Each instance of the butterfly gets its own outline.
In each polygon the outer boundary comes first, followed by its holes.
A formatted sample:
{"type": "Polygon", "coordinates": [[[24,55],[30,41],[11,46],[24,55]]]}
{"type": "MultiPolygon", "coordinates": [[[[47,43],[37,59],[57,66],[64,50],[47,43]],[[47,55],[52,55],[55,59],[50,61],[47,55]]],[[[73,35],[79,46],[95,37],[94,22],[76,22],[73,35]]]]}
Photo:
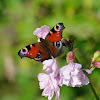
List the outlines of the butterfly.
{"type": "Polygon", "coordinates": [[[61,55],[63,46],[63,44],[61,40],[62,38],[62,32],[65,27],[64,27],[63,23],[59,23],[53,27],[47,35],[45,39],[41,38],[40,37],[40,42],[29,45],[25,47],[20,50],[19,50],[18,54],[21,58],[26,57],[33,59],[37,61],[42,62],[45,60],[57,57],[60,55],[61,55]]]}

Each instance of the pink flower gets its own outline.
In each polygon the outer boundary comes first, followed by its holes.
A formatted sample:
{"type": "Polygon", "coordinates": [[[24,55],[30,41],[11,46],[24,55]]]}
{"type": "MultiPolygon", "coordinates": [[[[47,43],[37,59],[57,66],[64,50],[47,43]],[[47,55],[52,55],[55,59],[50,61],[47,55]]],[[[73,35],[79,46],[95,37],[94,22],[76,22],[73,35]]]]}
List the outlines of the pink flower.
{"type": "Polygon", "coordinates": [[[48,74],[51,74],[52,73],[54,77],[56,77],[59,71],[56,59],[51,59],[43,61],[43,63],[41,63],[45,66],[43,66],[43,70],[48,74]]]}
{"type": "Polygon", "coordinates": [[[92,63],[95,67],[100,68],[100,61],[97,61],[92,63]]]}
{"type": "Polygon", "coordinates": [[[78,48],[74,49],[73,51],[69,51],[66,58],[67,62],[67,63],[74,62],[75,62],[75,54],[74,54],[77,49],[78,48]]]}
{"type": "MultiPolygon", "coordinates": [[[[59,84],[61,87],[64,83],[66,86],[75,87],[80,87],[84,85],[87,85],[89,83],[89,79],[88,78],[84,73],[81,68],[82,68],[82,65],[77,63],[71,62],[69,64],[61,68],[59,72],[60,74],[60,80],[59,84]]],[[[83,69],[87,72],[88,72],[89,75],[91,72],[91,71],[87,69],[83,69]]]]}
{"type": "Polygon", "coordinates": [[[40,42],[40,38],[46,39],[45,38],[47,34],[48,34],[50,30],[49,26],[43,25],[45,26],[41,26],[41,28],[37,28],[33,33],[34,35],[38,36],[38,42],[40,42]]]}
{"type": "Polygon", "coordinates": [[[44,89],[42,93],[42,96],[48,97],[48,100],[51,100],[55,92],[56,96],[55,100],[59,99],[60,97],[60,89],[58,85],[59,81],[59,77],[54,77],[53,74],[48,74],[50,75],[47,74],[42,73],[38,74],[38,79],[40,82],[39,81],[40,89],[44,89]]]}

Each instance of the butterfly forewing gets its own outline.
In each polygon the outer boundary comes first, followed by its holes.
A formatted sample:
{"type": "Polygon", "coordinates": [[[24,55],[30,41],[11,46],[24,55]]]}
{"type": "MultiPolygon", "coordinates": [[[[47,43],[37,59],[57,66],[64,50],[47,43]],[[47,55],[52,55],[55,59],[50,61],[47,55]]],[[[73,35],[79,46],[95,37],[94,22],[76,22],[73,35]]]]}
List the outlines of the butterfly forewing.
{"type": "Polygon", "coordinates": [[[53,42],[60,41],[62,37],[62,30],[66,27],[64,27],[63,23],[59,23],[51,29],[46,38],[46,40],[50,41],[48,42],[53,42]]]}
{"type": "Polygon", "coordinates": [[[36,44],[32,44],[25,47],[21,49],[18,53],[19,56],[22,57],[28,57],[34,59],[37,55],[39,51],[39,47],[38,43],[36,44]]]}

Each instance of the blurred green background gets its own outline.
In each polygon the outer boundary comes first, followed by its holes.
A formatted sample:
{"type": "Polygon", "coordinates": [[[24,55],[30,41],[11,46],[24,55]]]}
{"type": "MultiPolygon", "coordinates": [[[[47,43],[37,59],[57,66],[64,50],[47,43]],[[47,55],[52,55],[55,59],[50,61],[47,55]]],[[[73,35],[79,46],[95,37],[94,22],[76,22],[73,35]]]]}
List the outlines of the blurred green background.
{"type": "MultiPolygon", "coordinates": [[[[75,41],[74,46],[74,48],[77,48],[76,55],[76,56],[79,61],[83,66],[83,69],[89,67],[93,54],[96,50],[100,49],[100,0],[0,0],[0,100],[47,100],[47,98],[41,96],[42,91],[39,89],[39,85],[37,77],[38,73],[42,73],[43,72],[42,68],[44,67],[37,62],[28,58],[25,58],[21,59],[18,55],[18,51],[25,46],[32,43],[36,42],[37,40],[36,36],[33,35],[33,31],[38,27],[40,27],[43,25],[51,26],[49,27],[51,28],[55,25],[60,22],[64,23],[65,27],[66,27],[63,32],[63,38],[64,36],[67,40],[71,36],[73,36],[75,41]]],[[[95,100],[95,98],[89,86],[89,85],[79,88],[75,88],[63,86],[61,89],[61,93],[60,100],[95,100]]],[[[92,74],[93,75],[88,75],[89,79],[90,79],[96,91],[98,96],[100,97],[100,70],[96,69],[92,74]]],[[[58,62],[59,68],[66,64],[66,61],[65,56],[59,59],[58,58],[58,62]]],[[[55,98],[54,96],[52,100],[56,99],[55,98]]]]}

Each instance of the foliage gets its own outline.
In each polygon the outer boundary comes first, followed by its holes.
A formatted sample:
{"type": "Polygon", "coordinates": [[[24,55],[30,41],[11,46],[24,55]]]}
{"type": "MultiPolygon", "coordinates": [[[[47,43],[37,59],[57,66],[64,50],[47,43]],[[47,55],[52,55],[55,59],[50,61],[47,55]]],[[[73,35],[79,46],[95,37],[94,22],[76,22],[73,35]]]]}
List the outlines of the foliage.
{"type": "MultiPolygon", "coordinates": [[[[0,100],[47,100],[47,98],[43,97],[41,97],[41,92],[43,91],[40,91],[37,77],[38,73],[42,71],[42,67],[39,63],[27,58],[21,59],[19,58],[18,53],[19,49],[29,44],[36,42],[37,40],[36,36],[33,35],[33,31],[38,27],[41,27],[41,25],[47,25],[51,28],[55,25],[60,22],[63,22],[65,27],[66,27],[63,32],[63,36],[67,39],[71,38],[69,37],[74,37],[75,42],[74,44],[74,48],[77,48],[76,57],[78,58],[84,69],[89,67],[90,62],[94,52],[100,49],[100,0],[1,0],[0,3],[0,41],[1,39],[0,46],[0,53],[1,51],[0,58],[0,100]]],[[[89,86],[88,84],[88,86],[84,86],[80,88],[76,88],[68,87],[63,86],[61,89],[61,96],[60,100],[91,100],[95,97],[94,96],[89,86]]],[[[99,73],[100,73],[98,68],[98,71],[97,69],[91,74],[90,79],[99,97],[100,97],[100,91],[99,93],[100,88],[99,73]]],[[[62,58],[58,59],[58,63],[59,67],[60,67],[67,63],[64,55],[62,58]]]]}

